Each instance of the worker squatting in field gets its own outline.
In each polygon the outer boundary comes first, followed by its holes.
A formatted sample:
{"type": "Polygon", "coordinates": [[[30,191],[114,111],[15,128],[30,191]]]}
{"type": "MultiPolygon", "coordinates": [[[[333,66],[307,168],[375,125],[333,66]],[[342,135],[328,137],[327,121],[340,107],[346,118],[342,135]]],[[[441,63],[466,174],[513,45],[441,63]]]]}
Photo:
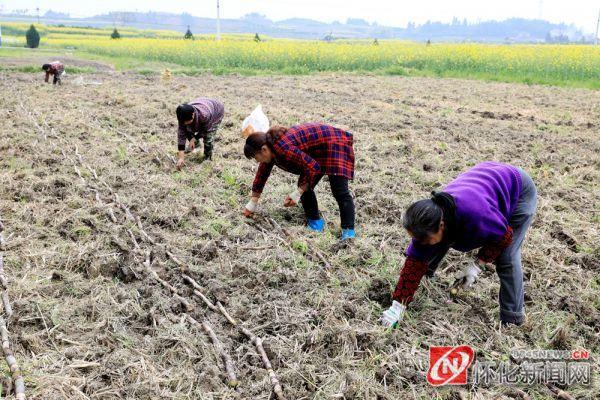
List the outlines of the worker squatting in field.
{"type": "Polygon", "coordinates": [[[392,306],[382,314],[381,321],[386,326],[392,326],[401,320],[408,304],[412,301],[423,275],[432,276],[440,262],[450,248],[465,252],[480,248],[475,260],[468,264],[457,277],[463,280],[463,288],[469,288],[475,281],[482,266],[494,262],[500,281],[499,301],[501,322],[521,325],[524,321],[524,299],[523,276],[521,261],[521,249],[525,235],[532,221],[537,206],[536,187],[529,175],[521,169],[510,165],[493,162],[484,162],[473,167],[449,183],[442,192],[433,193],[431,199],[421,200],[411,205],[403,216],[403,226],[413,239],[407,250],[407,257],[394,292],[392,306]]]}
{"type": "Polygon", "coordinates": [[[58,61],[54,61],[54,62],[43,64],[41,69],[45,71],[45,82],[48,83],[50,75],[54,76],[53,77],[53,84],[56,85],[57,83],[62,85],[61,78],[64,74],[64,65],[58,61]]]}
{"type": "Polygon", "coordinates": [[[199,143],[200,139],[203,139],[204,151],[204,159],[208,160],[212,159],[214,139],[224,115],[224,107],[222,103],[217,100],[201,97],[191,102],[179,105],[176,110],[178,122],[178,133],[177,138],[178,152],[177,169],[181,169],[184,164],[186,145],[186,140],[189,142],[189,151],[194,151],[199,143]]]}
{"type": "Polygon", "coordinates": [[[275,165],[284,170],[299,176],[297,189],[287,196],[283,206],[290,207],[301,203],[304,209],[309,229],[319,232],[324,231],[325,223],[319,212],[318,203],[314,189],[324,175],[328,176],[332,193],[339,206],[342,232],[342,240],[350,239],[355,237],[354,225],[355,219],[354,201],[349,191],[348,181],[354,179],[354,162],[353,137],[351,133],[331,126],[313,123],[307,123],[287,128],[274,126],[266,132],[255,132],[248,136],[244,148],[244,153],[247,158],[252,158],[260,163],[252,187],[251,198],[244,210],[246,216],[252,215],[255,211],[263,189],[275,165]]]}

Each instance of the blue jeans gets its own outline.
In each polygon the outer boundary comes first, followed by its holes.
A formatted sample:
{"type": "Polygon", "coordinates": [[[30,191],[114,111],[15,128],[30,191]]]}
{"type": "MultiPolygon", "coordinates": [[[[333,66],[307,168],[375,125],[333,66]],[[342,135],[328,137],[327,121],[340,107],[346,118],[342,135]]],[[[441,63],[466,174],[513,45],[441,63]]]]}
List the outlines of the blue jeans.
{"type": "Polygon", "coordinates": [[[533,181],[527,173],[519,168],[522,180],[522,190],[516,207],[510,218],[509,223],[513,230],[513,240],[510,246],[504,250],[496,260],[496,271],[500,280],[499,302],[500,308],[500,320],[504,323],[522,324],[525,316],[524,307],[524,288],[521,258],[521,249],[526,233],[532,222],[537,207],[537,190],[533,181]]]}

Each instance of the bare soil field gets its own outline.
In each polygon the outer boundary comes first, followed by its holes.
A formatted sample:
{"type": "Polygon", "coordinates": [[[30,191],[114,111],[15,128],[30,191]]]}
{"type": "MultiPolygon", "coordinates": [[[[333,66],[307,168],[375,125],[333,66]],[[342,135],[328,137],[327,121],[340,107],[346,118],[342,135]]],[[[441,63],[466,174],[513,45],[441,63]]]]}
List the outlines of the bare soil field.
{"type": "MultiPolygon", "coordinates": [[[[586,349],[592,352],[594,384],[562,389],[578,399],[600,398],[597,358],[600,350],[600,91],[442,79],[335,75],[256,77],[199,75],[162,81],[161,76],[108,72],[67,77],[62,87],[43,84],[43,74],[5,73],[0,78],[0,214],[4,227],[4,267],[13,314],[6,318],[12,349],[23,372],[28,399],[268,399],[283,396],[287,399],[463,399],[557,398],[557,388],[540,385],[521,387],[430,387],[425,380],[429,345],[471,344],[478,360],[507,361],[510,349],[586,349]],[[499,280],[493,271],[485,272],[474,288],[448,303],[448,284],[469,255],[450,253],[433,279],[424,282],[399,329],[383,330],[377,319],[389,304],[409,238],[400,226],[403,209],[481,160],[498,160],[523,167],[535,180],[540,196],[537,216],[523,248],[528,321],[521,327],[501,327],[497,319],[499,280]],[[322,235],[307,233],[301,208],[284,209],[283,198],[295,185],[296,177],[274,169],[262,200],[262,209],[253,220],[241,216],[257,164],[243,157],[240,123],[256,104],[262,104],[273,123],[287,125],[320,120],[354,132],[357,176],[351,184],[357,208],[357,240],[350,246],[339,246],[339,211],[326,183],[316,187],[328,230],[322,235]],[[227,113],[217,136],[213,161],[202,162],[201,153],[188,156],[184,171],[175,172],[176,105],[202,95],[223,100],[227,113]]],[[[8,367],[2,361],[4,393],[11,391],[8,367]]]]}

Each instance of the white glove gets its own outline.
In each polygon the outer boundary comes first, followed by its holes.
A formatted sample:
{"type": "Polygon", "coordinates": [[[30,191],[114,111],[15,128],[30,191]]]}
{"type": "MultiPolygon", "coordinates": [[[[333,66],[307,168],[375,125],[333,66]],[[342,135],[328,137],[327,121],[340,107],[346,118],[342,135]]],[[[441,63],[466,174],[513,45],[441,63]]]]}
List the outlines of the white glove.
{"type": "Polygon", "coordinates": [[[391,307],[388,310],[384,311],[380,319],[380,321],[384,326],[388,327],[392,327],[393,325],[401,320],[406,309],[405,305],[394,300],[391,307]]]}
{"type": "Polygon", "coordinates": [[[289,196],[295,204],[299,204],[300,203],[300,199],[302,194],[300,193],[298,189],[295,190],[295,191],[290,194],[289,195],[289,196]]]}
{"type": "Polygon", "coordinates": [[[477,262],[472,261],[472,262],[465,266],[462,271],[457,274],[455,278],[458,279],[463,279],[462,288],[467,289],[471,287],[473,283],[477,280],[478,275],[481,270],[476,263],[477,262]]]}
{"type": "Polygon", "coordinates": [[[253,213],[256,212],[256,211],[258,204],[259,203],[251,199],[246,205],[245,208],[249,211],[253,213]]]}

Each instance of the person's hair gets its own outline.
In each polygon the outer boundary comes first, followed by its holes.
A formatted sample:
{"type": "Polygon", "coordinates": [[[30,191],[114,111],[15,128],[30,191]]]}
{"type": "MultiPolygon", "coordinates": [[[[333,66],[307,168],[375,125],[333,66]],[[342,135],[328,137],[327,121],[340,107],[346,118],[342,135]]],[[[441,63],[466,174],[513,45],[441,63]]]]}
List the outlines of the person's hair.
{"type": "Polygon", "coordinates": [[[446,228],[444,236],[444,240],[449,240],[453,237],[455,229],[455,202],[453,197],[449,194],[445,192],[436,192],[434,191],[431,198],[418,201],[409,206],[404,215],[403,220],[403,227],[411,233],[418,242],[425,239],[430,235],[439,232],[441,221],[444,220],[446,228]]]}
{"type": "Polygon", "coordinates": [[[192,119],[194,111],[194,107],[186,103],[178,106],[176,110],[177,118],[180,124],[182,124],[192,119]]]}
{"type": "Polygon", "coordinates": [[[246,140],[244,148],[244,155],[249,159],[254,157],[257,153],[261,151],[263,145],[267,145],[272,151],[274,144],[287,132],[287,128],[280,126],[272,126],[266,133],[260,132],[255,132],[249,135],[246,140]]]}
{"type": "Polygon", "coordinates": [[[51,65],[49,64],[43,64],[42,67],[42,69],[48,71],[46,70],[50,69],[51,65]]]}

